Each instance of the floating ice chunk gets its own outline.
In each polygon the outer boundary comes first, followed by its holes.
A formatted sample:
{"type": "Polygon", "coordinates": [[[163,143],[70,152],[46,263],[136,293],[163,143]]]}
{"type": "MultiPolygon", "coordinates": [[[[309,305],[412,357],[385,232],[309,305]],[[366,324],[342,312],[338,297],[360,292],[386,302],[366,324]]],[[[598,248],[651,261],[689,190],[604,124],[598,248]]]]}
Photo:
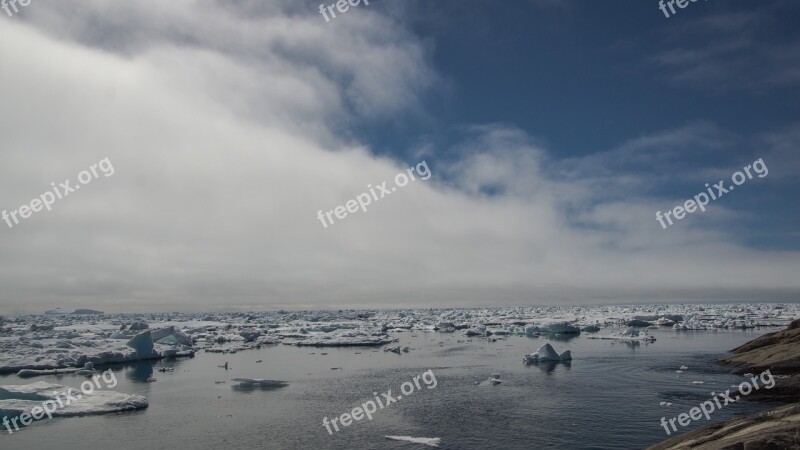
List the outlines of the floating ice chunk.
{"type": "Polygon", "coordinates": [[[524,357],[524,362],[529,364],[541,362],[563,362],[571,361],[572,359],[570,350],[566,350],[560,356],[548,342],[540,347],[536,352],[524,357]]]}
{"type": "Polygon", "coordinates": [[[136,357],[139,359],[145,359],[158,356],[154,350],[154,344],[152,338],[151,331],[147,330],[137,335],[130,340],[126,345],[136,350],[136,357]]]}
{"type": "Polygon", "coordinates": [[[612,334],[608,336],[597,336],[599,337],[591,336],[587,339],[597,339],[620,340],[655,342],[657,338],[646,331],[641,331],[632,326],[623,331],[612,334]]]}
{"type": "Polygon", "coordinates": [[[464,329],[464,334],[467,336],[485,336],[486,334],[486,327],[483,325],[477,325],[473,327],[465,330],[464,329]]]}
{"type": "Polygon", "coordinates": [[[77,309],[71,314],[80,315],[103,315],[104,313],[105,312],[97,310],[89,309],[77,309]]]}
{"type": "Polygon", "coordinates": [[[193,344],[192,339],[182,332],[173,326],[168,327],[152,331],[151,332],[151,337],[154,343],[169,345],[179,345],[192,346],[193,344]]]}
{"type": "Polygon", "coordinates": [[[55,417],[64,417],[112,413],[146,408],[149,404],[144,396],[133,394],[127,394],[106,390],[97,390],[91,393],[83,393],[72,396],[68,402],[61,400],[56,400],[57,396],[63,398],[70,388],[65,386],[43,382],[38,382],[27,385],[17,386],[0,386],[0,410],[3,415],[11,419],[25,413],[31,414],[32,409],[37,408],[41,411],[42,403],[51,401],[53,406],[51,415],[55,417]]]}
{"type": "Polygon", "coordinates": [[[457,329],[454,323],[447,321],[440,321],[435,326],[437,331],[442,332],[453,332],[457,329]]]}
{"type": "Polygon", "coordinates": [[[557,323],[552,323],[547,326],[547,330],[549,333],[570,334],[580,334],[580,328],[571,324],[570,322],[559,322],[557,323]]]}
{"type": "Polygon", "coordinates": [[[540,327],[539,327],[535,325],[528,325],[524,327],[524,332],[526,336],[538,336],[541,331],[540,327]]]}
{"type": "Polygon", "coordinates": [[[132,335],[127,333],[128,332],[115,331],[109,335],[109,339],[130,339],[133,337],[132,335]]]}
{"type": "Polygon", "coordinates": [[[149,328],[148,324],[144,322],[134,322],[130,327],[131,330],[136,331],[144,330],[149,328]]]}
{"type": "Polygon", "coordinates": [[[259,388],[263,388],[268,389],[284,387],[288,385],[288,383],[284,381],[278,380],[263,379],[249,378],[232,378],[232,381],[238,382],[240,388],[248,388],[252,389],[259,388]]]}
{"type": "Polygon", "coordinates": [[[413,443],[420,444],[432,447],[439,447],[440,441],[441,443],[441,438],[412,437],[410,436],[390,436],[386,435],[384,439],[395,441],[400,441],[413,443]]]}
{"type": "Polygon", "coordinates": [[[664,407],[671,407],[672,405],[672,403],[663,401],[661,402],[660,402],[659,406],[664,407]]]}
{"type": "Polygon", "coordinates": [[[74,373],[83,369],[73,368],[67,368],[63,369],[26,369],[20,370],[17,374],[18,377],[23,378],[29,378],[39,376],[53,375],[62,374],[69,374],[74,373]]]}
{"type": "Polygon", "coordinates": [[[560,360],[560,357],[553,347],[548,342],[539,348],[536,353],[539,357],[539,361],[556,361],[560,360]]]}
{"type": "Polygon", "coordinates": [[[92,362],[86,362],[83,368],[79,370],[76,371],[75,374],[85,376],[91,376],[96,374],[97,373],[94,367],[94,363],[92,362]]]}
{"type": "Polygon", "coordinates": [[[261,331],[259,330],[244,330],[240,332],[240,337],[244,338],[245,342],[252,342],[256,340],[257,338],[261,336],[261,331]]]}
{"type": "Polygon", "coordinates": [[[688,367],[684,365],[683,364],[680,368],[680,370],[688,370],[688,367]]]}
{"type": "Polygon", "coordinates": [[[387,335],[382,333],[369,333],[364,331],[350,330],[337,330],[332,332],[312,335],[294,344],[298,346],[377,346],[387,344],[396,340],[387,335]]]}

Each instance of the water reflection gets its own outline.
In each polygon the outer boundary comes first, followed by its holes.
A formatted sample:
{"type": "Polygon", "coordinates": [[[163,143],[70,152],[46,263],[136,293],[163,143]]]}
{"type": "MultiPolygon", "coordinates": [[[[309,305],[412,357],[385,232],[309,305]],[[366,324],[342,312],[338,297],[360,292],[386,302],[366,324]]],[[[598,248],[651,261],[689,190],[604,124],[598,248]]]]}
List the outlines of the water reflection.
{"type": "Polygon", "coordinates": [[[126,370],[126,378],[134,383],[147,383],[152,379],[154,363],[153,361],[139,361],[132,364],[134,370],[126,370]]]}
{"type": "Polygon", "coordinates": [[[571,361],[547,361],[535,363],[527,364],[525,366],[534,366],[538,368],[543,372],[547,374],[552,374],[555,370],[558,365],[563,365],[567,370],[571,370],[571,361]]]}

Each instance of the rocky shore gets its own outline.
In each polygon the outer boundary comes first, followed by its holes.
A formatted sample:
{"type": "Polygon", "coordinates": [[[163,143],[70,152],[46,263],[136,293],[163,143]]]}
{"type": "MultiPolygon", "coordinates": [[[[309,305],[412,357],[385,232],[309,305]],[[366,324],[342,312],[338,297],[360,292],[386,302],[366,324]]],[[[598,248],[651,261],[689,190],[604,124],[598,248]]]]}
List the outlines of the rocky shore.
{"type": "Polygon", "coordinates": [[[796,449],[800,448],[800,319],[794,321],[784,330],[764,335],[733,350],[732,355],[717,362],[732,366],[737,373],[760,373],[768,369],[777,380],[773,389],[757,391],[748,396],[748,400],[789,402],[791,403],[747,418],[730,420],[674,437],[649,448],[651,450],[705,449],[712,450],[751,450],[796,449]]]}

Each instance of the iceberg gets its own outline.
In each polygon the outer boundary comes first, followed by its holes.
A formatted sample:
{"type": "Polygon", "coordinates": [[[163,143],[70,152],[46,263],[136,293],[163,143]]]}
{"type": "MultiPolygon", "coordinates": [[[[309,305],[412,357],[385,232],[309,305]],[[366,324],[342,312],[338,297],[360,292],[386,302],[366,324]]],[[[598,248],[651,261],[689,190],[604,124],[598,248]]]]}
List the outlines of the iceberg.
{"type": "Polygon", "coordinates": [[[137,359],[147,359],[159,356],[155,352],[151,331],[148,330],[137,335],[130,339],[127,345],[135,350],[137,359]]]}
{"type": "Polygon", "coordinates": [[[525,355],[523,361],[527,364],[536,364],[540,362],[568,362],[572,360],[571,352],[570,350],[566,350],[559,355],[552,346],[548,342],[540,347],[537,351],[529,355],[525,355]]]}

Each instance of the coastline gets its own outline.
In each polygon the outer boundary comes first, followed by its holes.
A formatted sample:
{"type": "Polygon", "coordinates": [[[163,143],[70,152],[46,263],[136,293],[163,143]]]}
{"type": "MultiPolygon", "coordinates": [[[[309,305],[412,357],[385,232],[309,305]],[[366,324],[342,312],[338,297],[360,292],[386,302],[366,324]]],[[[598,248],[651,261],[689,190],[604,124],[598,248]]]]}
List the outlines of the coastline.
{"type": "Polygon", "coordinates": [[[652,450],[707,449],[711,450],[734,449],[777,449],[800,448],[800,318],[791,322],[786,329],[766,334],[732,350],[730,355],[715,362],[733,367],[735,373],[741,374],[762,372],[768,369],[776,378],[775,386],[769,390],[758,390],[747,397],[751,401],[788,403],[776,408],[748,417],[729,420],[711,425],[669,439],[647,448],[652,450]]]}

